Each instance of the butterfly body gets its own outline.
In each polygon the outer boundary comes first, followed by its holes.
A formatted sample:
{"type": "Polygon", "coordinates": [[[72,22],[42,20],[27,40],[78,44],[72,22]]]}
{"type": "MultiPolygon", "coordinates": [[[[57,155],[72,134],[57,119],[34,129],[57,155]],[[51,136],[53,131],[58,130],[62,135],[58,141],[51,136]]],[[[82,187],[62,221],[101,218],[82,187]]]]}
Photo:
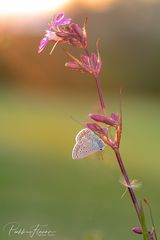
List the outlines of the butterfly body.
{"type": "Polygon", "coordinates": [[[104,149],[106,145],[105,144],[94,132],[87,128],[83,129],[77,134],[76,139],[76,143],[73,149],[72,154],[72,158],[75,159],[81,159],[86,157],[96,152],[100,151],[104,149]]]}

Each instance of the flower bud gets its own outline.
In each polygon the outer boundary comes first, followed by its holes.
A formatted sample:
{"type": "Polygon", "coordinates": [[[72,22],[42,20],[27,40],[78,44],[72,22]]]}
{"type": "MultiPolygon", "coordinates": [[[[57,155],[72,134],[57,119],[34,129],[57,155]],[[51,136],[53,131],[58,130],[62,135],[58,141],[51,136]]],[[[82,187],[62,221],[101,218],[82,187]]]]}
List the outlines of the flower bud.
{"type": "Polygon", "coordinates": [[[111,117],[112,118],[108,118],[108,117],[97,114],[89,114],[89,117],[94,120],[98,122],[101,122],[111,126],[118,126],[119,125],[117,121],[118,120],[116,120],[111,117]]]}
{"type": "Polygon", "coordinates": [[[83,49],[87,47],[87,36],[86,34],[85,27],[81,28],[78,24],[72,23],[68,25],[64,28],[61,28],[60,31],[58,31],[56,32],[57,36],[62,37],[68,44],[78,48],[83,48],[83,49]]]}
{"type": "Polygon", "coordinates": [[[97,132],[98,134],[105,135],[107,131],[106,132],[106,128],[103,128],[96,123],[91,122],[87,122],[89,123],[86,123],[87,127],[94,132],[97,132]]]}
{"type": "Polygon", "coordinates": [[[80,59],[78,59],[68,52],[65,53],[74,60],[69,62],[68,62],[64,65],[74,70],[77,70],[83,73],[88,73],[94,76],[94,77],[98,75],[100,71],[100,66],[95,53],[92,53],[90,57],[83,54],[80,55],[80,59]]]}
{"type": "Polygon", "coordinates": [[[81,70],[81,69],[80,65],[76,62],[70,62],[72,61],[65,63],[65,66],[70,68],[73,69],[77,70],[81,70]]]}
{"type": "Polygon", "coordinates": [[[111,117],[114,121],[119,122],[119,115],[114,113],[111,113],[111,117]]]}
{"type": "Polygon", "coordinates": [[[137,234],[142,234],[142,229],[139,227],[134,227],[133,226],[132,231],[137,234]]]}

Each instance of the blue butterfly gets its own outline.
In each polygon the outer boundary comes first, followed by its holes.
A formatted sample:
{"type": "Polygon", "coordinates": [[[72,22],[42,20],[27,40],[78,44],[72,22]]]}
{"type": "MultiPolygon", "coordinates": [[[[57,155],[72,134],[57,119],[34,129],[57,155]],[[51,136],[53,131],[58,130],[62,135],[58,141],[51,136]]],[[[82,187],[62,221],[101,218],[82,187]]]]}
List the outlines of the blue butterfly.
{"type": "Polygon", "coordinates": [[[106,145],[103,141],[103,140],[98,137],[94,132],[87,128],[83,129],[77,134],[76,139],[76,143],[72,151],[72,158],[75,159],[81,159],[86,157],[90,155],[99,151],[104,150],[104,149],[106,145]]]}

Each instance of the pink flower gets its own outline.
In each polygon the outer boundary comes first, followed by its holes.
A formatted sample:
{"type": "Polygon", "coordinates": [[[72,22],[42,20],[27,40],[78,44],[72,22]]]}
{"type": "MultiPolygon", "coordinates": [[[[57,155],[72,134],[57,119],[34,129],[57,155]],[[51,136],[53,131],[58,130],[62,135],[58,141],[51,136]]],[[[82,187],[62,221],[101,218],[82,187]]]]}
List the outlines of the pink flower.
{"type": "Polygon", "coordinates": [[[50,26],[48,30],[46,30],[46,32],[43,38],[40,42],[39,48],[38,49],[38,53],[41,53],[48,43],[50,41],[52,41],[56,43],[61,42],[65,42],[61,36],[60,38],[57,34],[57,32],[59,32],[61,27],[63,28],[65,26],[69,25],[71,22],[71,18],[64,18],[64,14],[62,13],[60,13],[56,15],[54,19],[50,24],[50,26]]]}
{"type": "Polygon", "coordinates": [[[40,42],[38,53],[42,52],[48,43],[48,42],[52,41],[56,43],[54,44],[61,43],[66,43],[75,47],[80,48],[87,48],[87,42],[88,44],[86,29],[86,18],[82,29],[78,24],[72,23],[71,24],[72,19],[70,18],[64,18],[64,14],[62,13],[60,13],[56,15],[53,21],[49,24],[49,28],[46,32],[43,38],[40,42]]]}
{"type": "Polygon", "coordinates": [[[55,32],[48,30],[46,30],[46,33],[44,37],[40,42],[39,48],[38,49],[38,53],[41,53],[48,43],[50,41],[58,42],[63,41],[63,39],[57,36],[55,32]]]}
{"type": "Polygon", "coordinates": [[[50,25],[50,29],[54,31],[57,30],[58,30],[59,27],[62,26],[70,24],[72,20],[71,18],[64,18],[64,13],[60,13],[56,15],[54,19],[51,23],[50,25]]]}

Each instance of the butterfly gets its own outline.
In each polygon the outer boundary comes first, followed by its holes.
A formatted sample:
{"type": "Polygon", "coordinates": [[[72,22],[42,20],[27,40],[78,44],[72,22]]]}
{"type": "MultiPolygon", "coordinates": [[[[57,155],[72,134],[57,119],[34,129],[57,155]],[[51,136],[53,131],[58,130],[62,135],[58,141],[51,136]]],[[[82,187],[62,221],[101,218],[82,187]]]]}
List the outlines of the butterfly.
{"type": "Polygon", "coordinates": [[[72,158],[75,159],[81,159],[86,157],[90,155],[99,151],[104,150],[104,149],[106,145],[103,141],[103,140],[98,137],[93,131],[87,128],[84,128],[78,133],[75,140],[76,140],[76,143],[72,151],[72,158]]]}

